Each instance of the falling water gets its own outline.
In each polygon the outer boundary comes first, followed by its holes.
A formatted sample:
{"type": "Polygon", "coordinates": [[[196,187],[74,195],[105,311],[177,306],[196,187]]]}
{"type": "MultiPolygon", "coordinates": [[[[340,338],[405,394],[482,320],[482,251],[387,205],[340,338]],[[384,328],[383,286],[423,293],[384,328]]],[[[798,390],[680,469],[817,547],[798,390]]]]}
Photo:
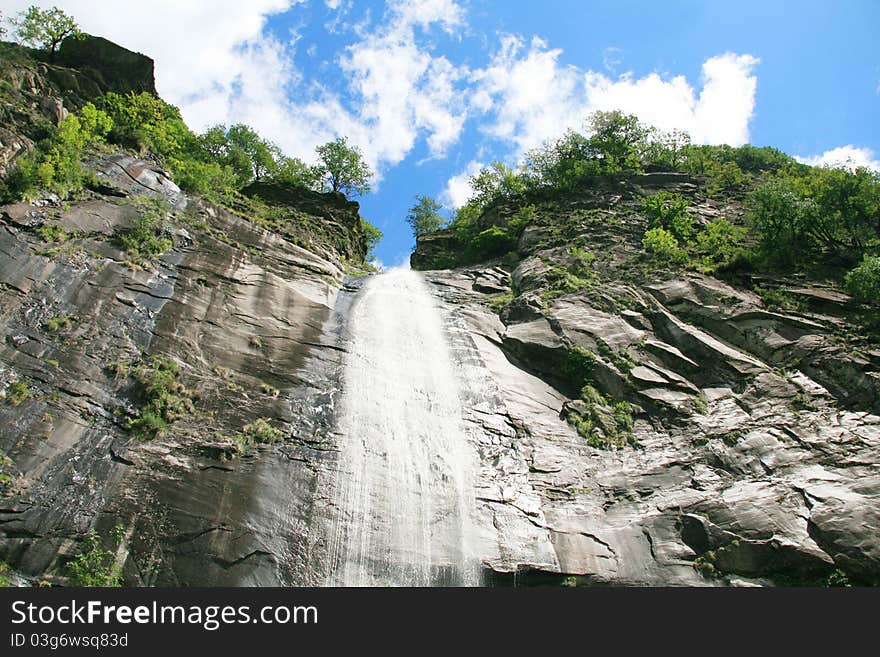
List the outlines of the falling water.
{"type": "Polygon", "coordinates": [[[340,436],[339,467],[333,492],[337,516],[330,538],[330,584],[345,586],[478,585],[479,569],[474,555],[471,513],[474,503],[471,474],[473,454],[464,430],[456,374],[438,308],[419,274],[405,269],[393,269],[367,281],[351,314],[351,338],[344,366],[343,389],[337,429],[340,436]]]}

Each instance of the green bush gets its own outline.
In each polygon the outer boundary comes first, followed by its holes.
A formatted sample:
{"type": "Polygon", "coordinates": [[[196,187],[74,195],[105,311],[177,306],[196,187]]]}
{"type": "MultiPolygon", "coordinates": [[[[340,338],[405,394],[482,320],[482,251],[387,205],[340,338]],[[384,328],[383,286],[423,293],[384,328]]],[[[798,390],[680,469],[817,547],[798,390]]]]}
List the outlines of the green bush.
{"type": "Polygon", "coordinates": [[[734,161],[722,163],[714,162],[710,164],[706,171],[707,180],[706,183],[706,188],[709,195],[714,196],[723,191],[728,192],[741,188],[747,184],[750,177],[746,175],[734,161]]]}
{"type": "Polygon", "coordinates": [[[583,402],[583,410],[570,411],[566,418],[586,440],[588,445],[600,449],[619,449],[628,445],[637,446],[633,434],[634,423],[632,405],[625,401],[612,403],[593,386],[588,384],[581,389],[580,398],[583,402]]]}
{"type": "Polygon", "coordinates": [[[646,231],[642,244],[645,250],[661,260],[671,263],[684,264],[687,260],[687,253],[679,247],[679,242],[673,234],[664,228],[656,227],[646,231]]]}
{"type": "Polygon", "coordinates": [[[570,347],[566,352],[563,360],[560,365],[560,373],[565,380],[570,383],[575,390],[580,389],[584,386],[592,383],[594,370],[597,358],[595,354],[587,349],[575,344],[570,347]]]}
{"type": "Polygon", "coordinates": [[[866,255],[859,265],[846,274],[845,283],[847,291],[857,300],[880,305],[880,256],[870,256],[866,255]]]}
{"type": "Polygon", "coordinates": [[[791,294],[783,289],[757,286],[753,289],[762,299],[768,309],[776,311],[797,311],[801,310],[801,303],[791,294]]]}
{"type": "Polygon", "coordinates": [[[243,427],[243,434],[247,442],[270,443],[281,442],[285,437],[284,431],[272,426],[268,418],[257,418],[254,422],[247,424],[243,427]]]}
{"type": "MultiPolygon", "coordinates": [[[[100,539],[96,531],[92,528],[86,536],[83,549],[80,553],[67,567],[68,574],[74,586],[87,587],[120,587],[122,583],[122,574],[116,566],[116,557],[115,550],[102,549],[100,539]]],[[[124,528],[121,524],[114,528],[113,537],[114,549],[120,544],[124,535],[124,528]]]]}
{"type": "Polygon", "coordinates": [[[383,232],[374,225],[362,217],[361,218],[361,224],[365,238],[366,254],[367,261],[373,256],[374,250],[381,240],[383,236],[383,232]]]}
{"type": "Polygon", "coordinates": [[[195,390],[187,389],[180,380],[180,370],[175,362],[163,356],[154,355],[145,363],[133,369],[134,379],[140,384],[143,403],[139,417],[129,422],[128,428],[137,435],[144,438],[152,438],[163,432],[168,425],[179,419],[192,415],[195,411],[194,401],[197,395],[195,390]]]}
{"type": "Polygon", "coordinates": [[[18,406],[28,399],[33,398],[33,392],[27,384],[21,381],[9,385],[4,394],[6,403],[11,406],[18,406]]]}
{"type": "Polygon", "coordinates": [[[14,200],[22,198],[31,198],[41,189],[49,190],[63,197],[82,188],[92,177],[80,165],[85,148],[103,140],[113,124],[108,115],[89,103],[78,114],[71,114],[61,121],[57,128],[30,153],[18,159],[15,168],[6,178],[1,193],[5,200],[14,200]]]}
{"type": "Polygon", "coordinates": [[[38,227],[34,232],[45,242],[49,243],[54,242],[61,243],[67,240],[68,234],[59,226],[45,224],[38,227]]]}
{"type": "Polygon", "coordinates": [[[710,223],[701,231],[697,234],[694,246],[694,250],[701,259],[699,267],[708,273],[729,264],[744,254],[743,242],[746,238],[747,230],[741,227],[735,226],[725,219],[720,219],[710,223]]]}
{"type": "Polygon", "coordinates": [[[689,240],[695,231],[692,218],[687,212],[688,202],[679,194],[662,190],[644,199],[642,203],[642,207],[649,220],[649,228],[662,228],[669,232],[678,240],[685,242],[689,240]]]}
{"type": "Polygon", "coordinates": [[[489,228],[481,231],[474,237],[471,247],[473,251],[481,256],[490,257],[501,255],[508,252],[516,247],[516,239],[505,229],[495,226],[489,228]]]}
{"type": "Polygon", "coordinates": [[[867,169],[858,169],[854,172],[838,168],[809,168],[805,170],[791,167],[781,170],[756,188],[751,195],[749,201],[751,219],[766,254],[787,264],[798,264],[805,254],[820,255],[863,255],[865,251],[880,244],[880,228],[876,219],[880,212],[880,175],[867,169]]]}
{"type": "Polygon", "coordinates": [[[72,329],[75,321],[74,317],[67,315],[60,315],[50,318],[45,322],[44,327],[51,332],[68,331],[72,329]]]}
{"type": "Polygon", "coordinates": [[[138,209],[138,215],[132,222],[131,227],[117,230],[114,237],[120,248],[126,252],[132,262],[140,266],[149,266],[157,258],[171,248],[173,242],[170,236],[169,210],[162,199],[143,197],[132,197],[129,202],[138,209]]]}
{"type": "Polygon", "coordinates": [[[541,296],[542,302],[546,305],[560,296],[586,288],[594,286],[599,278],[593,268],[596,258],[594,254],[585,250],[581,247],[574,246],[569,249],[567,258],[564,266],[552,266],[546,274],[546,283],[541,296]]]}

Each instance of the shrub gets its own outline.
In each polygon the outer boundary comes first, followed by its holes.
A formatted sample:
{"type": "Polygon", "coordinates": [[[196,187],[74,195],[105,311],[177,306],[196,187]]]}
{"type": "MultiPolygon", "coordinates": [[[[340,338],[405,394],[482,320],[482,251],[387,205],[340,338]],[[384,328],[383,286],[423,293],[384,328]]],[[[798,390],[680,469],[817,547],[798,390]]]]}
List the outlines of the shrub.
{"type": "Polygon", "coordinates": [[[479,232],[474,238],[471,244],[471,250],[476,256],[487,257],[492,257],[502,255],[516,248],[516,238],[505,229],[495,226],[493,226],[479,232]]]}
{"type": "Polygon", "coordinates": [[[194,400],[198,392],[186,388],[180,380],[180,370],[175,362],[164,356],[154,355],[145,363],[134,369],[133,373],[135,380],[141,385],[141,395],[144,402],[139,417],[130,421],[128,425],[129,430],[144,438],[153,438],[165,430],[169,424],[195,412],[194,400]]]}
{"type": "Polygon", "coordinates": [[[567,262],[565,267],[553,266],[546,275],[546,285],[541,295],[542,301],[545,305],[562,295],[577,291],[594,285],[598,278],[593,268],[596,256],[580,247],[574,246],[569,249],[567,262]]]}
{"type": "Polygon", "coordinates": [[[136,206],[139,212],[138,216],[134,219],[130,228],[118,230],[114,235],[116,241],[136,265],[148,266],[159,256],[171,248],[173,242],[170,236],[167,207],[161,199],[142,197],[132,197],[131,203],[136,206]]]}
{"type": "Polygon", "coordinates": [[[880,243],[880,232],[876,218],[880,212],[880,177],[875,173],[863,168],[854,171],[838,168],[809,168],[805,171],[792,167],[780,171],[755,189],[749,200],[751,218],[766,253],[789,264],[796,264],[795,258],[806,253],[863,255],[864,251],[880,243]]]}
{"type": "Polygon", "coordinates": [[[365,250],[367,259],[371,258],[374,250],[384,236],[381,230],[365,219],[361,218],[361,226],[363,230],[365,241],[365,250]]]}
{"type": "Polygon", "coordinates": [[[620,401],[613,404],[592,385],[587,384],[581,389],[580,398],[583,403],[582,410],[569,411],[567,419],[586,440],[588,445],[599,449],[622,448],[627,444],[636,445],[632,433],[634,426],[632,405],[625,401],[620,401]]]}
{"type": "Polygon", "coordinates": [[[707,182],[707,191],[710,196],[714,196],[722,191],[731,191],[742,187],[748,182],[749,178],[734,161],[730,161],[724,163],[712,162],[706,170],[707,182]]]}
{"type": "Polygon", "coordinates": [[[21,381],[9,385],[4,394],[7,405],[18,406],[28,399],[33,398],[33,393],[27,384],[21,381]]]}
{"type": "Polygon", "coordinates": [[[49,318],[44,325],[47,330],[51,332],[67,331],[72,328],[75,320],[72,316],[64,315],[49,318]]]}
{"type": "Polygon", "coordinates": [[[44,224],[35,229],[35,233],[45,242],[49,243],[54,242],[61,243],[67,240],[68,234],[59,226],[44,224]]]}
{"type": "Polygon", "coordinates": [[[31,197],[37,189],[46,189],[65,197],[71,192],[81,189],[92,177],[81,167],[81,159],[84,151],[88,146],[102,140],[113,123],[109,116],[89,103],[78,113],[67,116],[47,138],[40,142],[35,150],[17,160],[16,167],[5,182],[4,196],[8,200],[31,197]]]}
{"type": "Polygon", "coordinates": [[[9,571],[9,568],[7,564],[3,562],[0,562],[0,588],[12,587],[12,585],[7,575],[9,571]]]}
{"type": "Polygon", "coordinates": [[[503,308],[513,300],[514,296],[512,293],[504,293],[490,299],[489,306],[494,313],[500,313],[503,308]]]}
{"type": "Polygon", "coordinates": [[[795,297],[783,289],[775,288],[769,288],[760,286],[756,286],[754,290],[762,299],[767,307],[771,310],[782,311],[799,311],[801,305],[795,297]]]}
{"type": "Polygon", "coordinates": [[[858,300],[875,304],[880,304],[880,256],[870,256],[866,255],[859,265],[846,274],[845,281],[847,291],[858,300]]]}
{"type": "MultiPolygon", "coordinates": [[[[102,548],[100,539],[96,531],[92,529],[87,533],[83,549],[77,557],[67,566],[68,574],[74,586],[89,587],[120,587],[122,583],[122,575],[116,564],[115,550],[106,550],[102,548]]],[[[124,529],[123,525],[117,525],[113,532],[113,540],[114,548],[120,544],[124,535],[124,529]]]]}
{"type": "Polygon", "coordinates": [[[743,243],[747,234],[746,229],[735,226],[725,219],[720,219],[710,223],[697,235],[694,246],[696,252],[702,259],[701,266],[706,271],[711,271],[724,266],[732,262],[744,252],[743,243]]]}
{"type": "Polygon", "coordinates": [[[675,236],[667,230],[661,227],[656,227],[646,231],[642,244],[646,251],[647,251],[659,259],[672,263],[683,264],[687,259],[687,253],[679,247],[679,243],[675,236]]]}
{"type": "Polygon", "coordinates": [[[264,382],[260,384],[260,389],[261,393],[269,396],[275,398],[279,396],[281,390],[264,382]]]}
{"type": "Polygon", "coordinates": [[[243,427],[243,433],[248,442],[253,441],[261,443],[272,443],[282,441],[285,436],[284,431],[272,426],[268,418],[258,418],[253,422],[248,424],[243,427]]]}
{"type": "Polygon", "coordinates": [[[565,357],[560,366],[560,372],[566,381],[570,382],[575,390],[580,389],[593,381],[593,372],[596,361],[596,355],[589,350],[578,345],[572,345],[566,352],[565,357]]]}
{"type": "Polygon", "coordinates": [[[665,190],[662,190],[643,200],[642,207],[649,220],[649,228],[662,228],[669,232],[678,240],[685,242],[690,239],[694,232],[693,219],[687,212],[688,202],[678,193],[670,193],[665,190]]]}

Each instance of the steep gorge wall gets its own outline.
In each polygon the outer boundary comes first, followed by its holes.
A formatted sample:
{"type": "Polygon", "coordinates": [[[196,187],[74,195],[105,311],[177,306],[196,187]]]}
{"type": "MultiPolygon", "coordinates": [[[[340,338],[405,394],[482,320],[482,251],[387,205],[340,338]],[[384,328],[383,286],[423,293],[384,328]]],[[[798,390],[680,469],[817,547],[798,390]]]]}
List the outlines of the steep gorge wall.
{"type": "Polygon", "coordinates": [[[759,296],[744,286],[646,261],[640,242],[647,224],[640,199],[662,187],[684,194],[698,223],[720,216],[741,217],[742,208],[735,199],[708,199],[697,183],[682,176],[642,175],[536,203],[536,217],[523,232],[512,267],[509,259],[446,270],[431,270],[462,250],[451,232],[420,238],[412,263],[423,268],[461,344],[462,372],[472,372],[470,421],[480,428],[481,471],[478,483],[488,580],[500,583],[559,582],[651,585],[776,584],[842,582],[876,584],[880,575],[880,473],[877,456],[880,445],[880,350],[849,340],[858,331],[853,304],[840,290],[805,280],[760,279],[803,300],[800,312],[770,311],[759,296]],[[554,290],[561,269],[570,266],[575,243],[595,256],[591,273],[574,291],[554,290]],[[614,431],[611,404],[622,401],[632,404],[634,427],[616,448],[604,443],[602,431],[614,431]],[[604,397],[599,403],[577,398],[585,379],[604,397]],[[590,416],[596,441],[578,433],[575,419],[590,416]]]}
{"type": "MultiPolygon", "coordinates": [[[[90,157],[86,166],[96,173],[100,185],[67,203],[51,196],[0,208],[0,467],[0,560],[29,582],[69,583],[67,563],[81,552],[89,529],[96,529],[105,546],[117,525],[124,531],[116,553],[127,585],[306,584],[307,526],[316,492],[313,462],[322,456],[313,439],[324,421],[317,400],[331,388],[320,377],[334,375],[339,347],[323,342],[348,268],[363,261],[365,245],[357,204],[339,196],[266,185],[245,191],[276,209],[273,225],[260,224],[243,208],[224,208],[183,194],[160,166],[133,154],[105,149],[90,157]],[[179,370],[169,390],[183,403],[183,415],[152,439],[139,438],[128,426],[148,410],[151,358],[160,356],[179,370]],[[138,262],[123,250],[119,237],[145,211],[143,198],[162,198],[173,245],[153,263],[138,262]]],[[[8,132],[19,141],[5,163],[28,148],[29,131],[105,91],[152,90],[152,61],[100,40],[98,51],[62,49],[58,64],[20,65],[6,61],[6,111],[16,114],[8,132]]]]}

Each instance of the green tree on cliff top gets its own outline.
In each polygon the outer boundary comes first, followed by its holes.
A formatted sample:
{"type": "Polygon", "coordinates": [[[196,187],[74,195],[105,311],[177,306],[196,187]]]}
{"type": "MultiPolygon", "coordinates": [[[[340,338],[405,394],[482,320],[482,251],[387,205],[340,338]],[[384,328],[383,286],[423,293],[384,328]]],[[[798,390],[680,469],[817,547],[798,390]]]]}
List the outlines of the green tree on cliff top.
{"type": "Polygon", "coordinates": [[[443,206],[434,199],[427,196],[416,196],[417,203],[409,209],[406,219],[412,229],[414,236],[418,236],[427,233],[436,231],[443,227],[445,223],[445,218],[438,212],[443,206]]]}
{"type": "Polygon", "coordinates": [[[59,8],[55,7],[43,10],[36,6],[30,6],[25,12],[21,12],[13,22],[19,42],[49,51],[50,59],[54,59],[55,53],[66,37],[81,38],[85,36],[74,19],[59,8]]]}
{"type": "Polygon", "coordinates": [[[353,192],[359,194],[370,192],[369,180],[373,174],[369,166],[365,161],[359,148],[349,145],[345,137],[339,137],[335,140],[315,148],[320,160],[318,167],[319,174],[324,178],[327,187],[330,191],[339,192],[349,195],[353,192]]]}

